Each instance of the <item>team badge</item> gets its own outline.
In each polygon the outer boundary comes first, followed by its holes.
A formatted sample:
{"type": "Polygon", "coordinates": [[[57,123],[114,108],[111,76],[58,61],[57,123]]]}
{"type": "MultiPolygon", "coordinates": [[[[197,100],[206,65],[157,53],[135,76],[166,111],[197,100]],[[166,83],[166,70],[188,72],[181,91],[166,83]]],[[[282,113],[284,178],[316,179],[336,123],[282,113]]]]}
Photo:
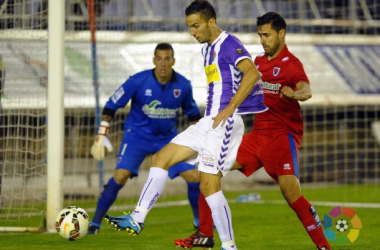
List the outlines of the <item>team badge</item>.
{"type": "Polygon", "coordinates": [[[242,49],[238,48],[240,49],[237,49],[237,51],[240,55],[241,54],[243,53],[242,49]]]}
{"type": "Polygon", "coordinates": [[[173,92],[175,98],[178,98],[179,97],[181,93],[181,89],[174,89],[173,92]]]}
{"type": "Polygon", "coordinates": [[[273,75],[276,76],[279,74],[281,69],[278,67],[274,67],[273,71],[273,75]]]}

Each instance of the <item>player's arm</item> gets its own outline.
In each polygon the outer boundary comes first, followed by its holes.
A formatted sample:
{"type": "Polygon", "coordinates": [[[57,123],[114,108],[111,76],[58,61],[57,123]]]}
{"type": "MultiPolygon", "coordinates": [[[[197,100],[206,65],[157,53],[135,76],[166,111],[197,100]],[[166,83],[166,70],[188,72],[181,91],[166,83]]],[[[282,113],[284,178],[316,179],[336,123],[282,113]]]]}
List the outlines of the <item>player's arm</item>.
{"type": "Polygon", "coordinates": [[[113,147],[111,143],[108,138],[108,134],[110,126],[110,122],[113,119],[116,112],[119,108],[125,107],[128,102],[133,94],[135,90],[133,80],[130,78],[117,90],[115,92],[109,99],[106,104],[103,110],[101,123],[99,127],[98,132],[94,140],[94,142],[91,148],[91,154],[96,160],[101,161],[105,158],[105,152],[107,148],[108,152],[113,152],[113,147]]]}
{"type": "Polygon", "coordinates": [[[221,123],[222,127],[223,126],[228,117],[232,115],[236,109],[246,98],[250,93],[260,77],[260,74],[251,59],[246,58],[238,62],[237,66],[242,73],[244,74],[240,85],[237,92],[231,100],[228,106],[223,110],[219,113],[217,115],[214,119],[213,128],[215,128],[221,123]]]}
{"type": "Polygon", "coordinates": [[[281,90],[281,97],[298,100],[299,101],[305,101],[311,98],[312,96],[312,91],[310,86],[308,83],[301,81],[296,84],[296,91],[291,88],[287,86],[284,86],[281,90]]]}

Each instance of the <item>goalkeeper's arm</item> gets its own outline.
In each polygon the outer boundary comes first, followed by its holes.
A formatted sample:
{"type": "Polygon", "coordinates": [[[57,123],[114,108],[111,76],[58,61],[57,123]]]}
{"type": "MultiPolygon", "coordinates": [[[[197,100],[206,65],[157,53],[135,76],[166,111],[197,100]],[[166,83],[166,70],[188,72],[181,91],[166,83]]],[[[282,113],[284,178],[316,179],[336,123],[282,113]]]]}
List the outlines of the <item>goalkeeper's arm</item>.
{"type": "Polygon", "coordinates": [[[113,118],[115,112],[108,109],[104,109],[102,116],[102,120],[100,125],[99,128],[98,133],[95,138],[94,142],[91,148],[91,153],[94,158],[99,161],[103,160],[105,156],[105,148],[107,148],[108,152],[112,152],[113,148],[111,143],[108,138],[108,133],[110,125],[109,124],[110,122],[113,118]]]}

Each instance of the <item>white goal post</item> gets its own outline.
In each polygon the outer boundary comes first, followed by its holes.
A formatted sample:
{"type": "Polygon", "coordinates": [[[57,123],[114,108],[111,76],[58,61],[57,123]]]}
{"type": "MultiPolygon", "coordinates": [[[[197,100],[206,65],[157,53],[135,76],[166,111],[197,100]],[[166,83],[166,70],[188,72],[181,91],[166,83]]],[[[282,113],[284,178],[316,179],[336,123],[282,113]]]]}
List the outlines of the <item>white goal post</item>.
{"type": "Polygon", "coordinates": [[[63,189],[62,191],[64,160],[64,72],[64,44],[65,22],[65,0],[49,0],[49,12],[55,15],[49,15],[48,54],[48,83],[47,106],[48,112],[47,117],[48,121],[47,154],[47,196],[46,219],[46,230],[49,232],[56,232],[55,225],[55,220],[57,215],[63,206],[63,189]]]}

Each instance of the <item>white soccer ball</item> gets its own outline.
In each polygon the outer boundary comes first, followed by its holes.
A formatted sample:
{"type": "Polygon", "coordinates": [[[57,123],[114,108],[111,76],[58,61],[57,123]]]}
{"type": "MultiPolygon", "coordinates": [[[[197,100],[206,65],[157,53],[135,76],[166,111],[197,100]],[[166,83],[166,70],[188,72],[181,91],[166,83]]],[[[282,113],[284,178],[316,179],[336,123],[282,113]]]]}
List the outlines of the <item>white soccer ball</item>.
{"type": "Polygon", "coordinates": [[[69,240],[76,240],[83,237],[87,234],[89,223],[89,217],[85,210],[76,206],[70,206],[65,208],[59,212],[56,218],[55,226],[58,233],[63,237],[69,240]]]}

